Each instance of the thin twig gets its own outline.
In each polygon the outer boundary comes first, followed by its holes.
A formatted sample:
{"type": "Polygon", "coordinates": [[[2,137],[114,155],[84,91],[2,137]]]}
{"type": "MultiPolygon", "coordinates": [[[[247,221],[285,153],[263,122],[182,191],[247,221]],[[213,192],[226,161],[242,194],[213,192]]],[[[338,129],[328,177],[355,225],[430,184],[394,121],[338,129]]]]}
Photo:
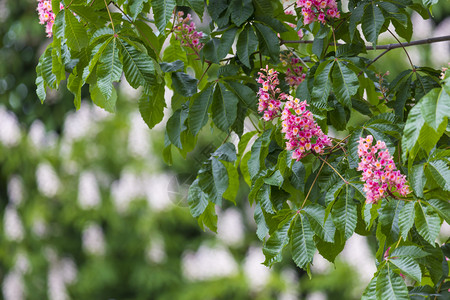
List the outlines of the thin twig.
{"type": "Polygon", "coordinates": [[[106,1],[107,0],[104,0],[105,5],[109,16],[111,22],[112,28],[115,34],[115,32],[114,24],[110,13],[110,11],[108,5],[106,1]]]}
{"type": "Polygon", "coordinates": [[[303,202],[301,206],[300,210],[303,209],[304,206],[311,192],[313,187],[314,187],[316,181],[325,163],[326,162],[323,162],[313,182],[303,202]]]}
{"type": "Polygon", "coordinates": [[[387,49],[375,58],[368,64],[366,66],[364,70],[361,70],[359,74],[358,73],[358,77],[363,74],[364,71],[368,69],[368,67],[374,63],[380,58],[392,49],[387,49]]]}
{"type": "Polygon", "coordinates": [[[212,63],[210,62],[205,70],[202,74],[201,77],[198,82],[197,85],[198,86],[207,72],[211,66],[212,63]]]}
{"type": "Polygon", "coordinates": [[[329,163],[321,157],[320,156],[316,156],[328,165],[339,177],[343,180],[345,184],[349,184],[347,180],[345,180],[339,172],[329,163]]]}
{"type": "Polygon", "coordinates": [[[403,49],[406,54],[412,68],[412,69],[414,73],[415,69],[414,64],[413,64],[409,54],[405,48],[405,47],[391,30],[387,27],[383,25],[386,29],[397,41],[403,49]]]}
{"type": "MultiPolygon", "coordinates": [[[[405,43],[400,44],[398,43],[393,44],[381,45],[375,46],[377,47],[367,45],[365,50],[384,50],[405,47],[420,45],[435,43],[439,42],[450,41],[450,35],[446,35],[448,36],[443,36],[425,39],[413,41],[405,43]]],[[[311,44],[315,41],[309,40],[282,40],[281,39],[280,44],[311,44]]],[[[341,43],[337,43],[337,46],[341,45],[345,45],[341,43]]],[[[332,46],[335,44],[331,43],[327,46],[332,46]]]]}
{"type": "Polygon", "coordinates": [[[255,124],[251,118],[250,115],[248,117],[250,121],[253,125],[255,129],[256,129],[258,133],[262,133],[261,132],[257,126],[255,124]]]}

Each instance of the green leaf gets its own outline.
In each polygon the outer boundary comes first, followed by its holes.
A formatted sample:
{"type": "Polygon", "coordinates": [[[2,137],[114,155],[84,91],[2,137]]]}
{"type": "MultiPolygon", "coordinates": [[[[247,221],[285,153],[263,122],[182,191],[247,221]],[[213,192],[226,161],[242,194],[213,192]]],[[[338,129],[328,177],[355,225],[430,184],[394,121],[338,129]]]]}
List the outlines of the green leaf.
{"type": "Polygon", "coordinates": [[[250,175],[253,180],[260,170],[262,165],[264,165],[264,161],[267,154],[270,141],[271,130],[269,129],[264,132],[261,136],[257,138],[251,148],[251,156],[248,162],[248,168],[250,175]]]}
{"type": "Polygon", "coordinates": [[[176,4],[176,0],[152,0],[152,6],[156,25],[159,31],[162,35],[165,35],[165,29],[167,25],[174,13],[174,9],[176,4]]]}
{"type": "Polygon", "coordinates": [[[239,30],[236,28],[230,28],[221,35],[219,47],[217,52],[217,56],[218,60],[220,60],[226,56],[229,52],[234,42],[237,30],[239,30]]]}
{"type": "Polygon", "coordinates": [[[414,202],[411,201],[406,203],[400,211],[399,215],[399,219],[398,221],[401,235],[406,242],[406,240],[408,236],[408,234],[414,223],[414,202]]]}
{"type": "Polygon", "coordinates": [[[252,26],[246,25],[240,34],[239,34],[236,46],[236,53],[239,59],[243,64],[249,68],[251,68],[251,66],[249,58],[252,53],[256,51],[258,43],[258,40],[252,26]]]}
{"type": "Polygon", "coordinates": [[[162,71],[166,73],[178,71],[183,71],[184,69],[184,62],[180,60],[175,60],[177,61],[169,62],[161,62],[160,65],[162,71]]]}
{"type": "Polygon", "coordinates": [[[290,240],[291,238],[292,257],[297,266],[301,268],[306,268],[312,261],[316,248],[313,239],[314,233],[312,230],[306,217],[301,214],[298,214],[294,221],[293,227],[291,233],[290,240]]]}
{"type": "Polygon", "coordinates": [[[222,162],[222,163],[226,168],[227,172],[228,180],[229,181],[227,190],[224,192],[223,197],[224,198],[232,202],[236,205],[236,199],[237,193],[239,189],[239,175],[237,169],[232,162],[222,162]]]}
{"type": "Polygon", "coordinates": [[[200,130],[206,123],[208,119],[208,109],[211,104],[213,100],[213,87],[211,84],[193,97],[192,104],[189,111],[189,116],[188,120],[189,124],[189,128],[193,135],[197,135],[200,130]]]}
{"type": "Polygon", "coordinates": [[[272,175],[266,178],[264,178],[264,183],[274,186],[281,187],[284,181],[284,179],[280,171],[281,170],[276,170],[272,175]]]}
{"type": "Polygon", "coordinates": [[[436,132],[439,127],[445,119],[450,118],[450,95],[445,92],[443,88],[439,89],[433,89],[422,98],[421,112],[426,123],[432,127],[436,132]]]}
{"type": "Polygon", "coordinates": [[[275,32],[271,28],[259,23],[254,23],[255,28],[257,33],[260,47],[260,51],[265,55],[270,56],[273,61],[278,62],[279,60],[280,47],[279,40],[275,32]]]}
{"type": "Polygon", "coordinates": [[[188,197],[187,199],[189,206],[190,211],[192,216],[197,218],[198,217],[204,212],[209,203],[207,194],[202,191],[198,184],[198,179],[196,179],[191,185],[188,192],[188,197]]]}
{"type": "Polygon", "coordinates": [[[215,206],[214,204],[210,202],[207,206],[203,213],[198,217],[198,222],[200,227],[204,230],[205,230],[205,226],[209,228],[213,232],[217,233],[217,216],[215,212],[215,206]]]}
{"type": "Polygon", "coordinates": [[[402,141],[402,147],[406,150],[410,152],[416,144],[419,138],[420,130],[423,126],[425,122],[422,115],[420,107],[422,103],[419,103],[412,108],[409,113],[403,130],[402,141]]]}
{"type": "Polygon", "coordinates": [[[128,11],[133,21],[135,21],[139,13],[141,13],[144,7],[144,3],[146,3],[149,1],[147,0],[129,0],[128,3],[128,11]]]}
{"type": "Polygon", "coordinates": [[[212,117],[215,125],[221,130],[226,132],[234,122],[236,118],[237,114],[237,104],[239,100],[232,92],[228,91],[222,83],[218,83],[215,88],[211,109],[212,113],[212,117]]]}
{"type": "MultiPolygon", "coordinates": [[[[292,185],[298,190],[304,191],[305,183],[306,171],[304,165],[299,161],[295,161],[292,165],[292,175],[290,179],[292,185]]],[[[291,160],[290,154],[288,154],[287,161],[291,160]]]]}
{"type": "Polygon", "coordinates": [[[336,60],[333,69],[332,74],[333,82],[332,84],[334,93],[339,102],[350,109],[352,105],[351,97],[357,92],[359,85],[358,79],[355,73],[350,69],[340,60],[336,60]]]}
{"type": "Polygon", "coordinates": [[[256,233],[258,238],[262,241],[263,241],[269,232],[269,229],[266,223],[263,212],[259,203],[256,203],[254,211],[254,217],[257,228],[256,233]]]}
{"type": "Polygon", "coordinates": [[[357,7],[353,10],[350,16],[349,23],[349,27],[350,39],[353,40],[355,29],[356,31],[356,25],[360,22],[361,22],[365,7],[367,3],[363,2],[359,2],[357,7]]]}
{"type": "Polygon", "coordinates": [[[79,52],[82,48],[86,47],[89,43],[89,38],[85,29],[85,28],[72,13],[64,13],[65,21],[65,36],[67,39],[66,44],[72,49],[79,52]]]}
{"type": "Polygon", "coordinates": [[[367,40],[368,41],[375,45],[377,42],[378,36],[385,21],[383,14],[378,6],[376,2],[371,2],[366,5],[362,19],[362,30],[367,40]]]}
{"type": "Polygon", "coordinates": [[[334,241],[335,231],[336,231],[331,218],[327,218],[325,222],[325,208],[320,205],[314,203],[304,207],[303,210],[306,214],[310,223],[311,227],[315,233],[319,237],[326,242],[333,243],[334,241]]]}
{"type": "Polygon", "coordinates": [[[389,261],[398,268],[399,268],[401,272],[405,275],[406,275],[419,282],[421,282],[422,277],[422,273],[419,264],[413,259],[409,257],[404,257],[398,258],[392,257],[389,261]]]}
{"type": "Polygon", "coordinates": [[[116,38],[111,38],[111,40],[100,56],[97,66],[97,84],[104,97],[108,100],[111,96],[113,88],[114,90],[113,82],[118,82],[122,75],[122,64],[119,59],[119,50],[117,46],[116,38]]]}
{"type": "Polygon", "coordinates": [[[333,221],[336,227],[344,235],[345,241],[352,236],[355,230],[357,222],[357,208],[355,203],[353,200],[355,190],[346,183],[344,191],[344,194],[339,197],[336,201],[333,207],[332,213],[333,221]]]}
{"type": "Polygon", "coordinates": [[[415,209],[415,220],[414,218],[416,228],[418,232],[426,241],[432,245],[434,245],[436,239],[439,233],[441,224],[440,219],[438,215],[435,211],[428,208],[422,206],[420,202],[416,202],[415,209]]]}
{"type": "Polygon", "coordinates": [[[361,300],[377,300],[376,295],[376,290],[377,280],[377,276],[373,277],[368,285],[364,291],[362,295],[361,300]]]}
{"type": "Polygon", "coordinates": [[[334,64],[333,61],[328,60],[321,63],[318,67],[314,76],[314,86],[311,95],[312,99],[315,100],[313,103],[317,108],[327,107],[328,97],[331,90],[331,85],[330,72],[334,64]]]}
{"type": "Polygon", "coordinates": [[[171,77],[172,79],[172,85],[174,89],[175,92],[180,94],[185,97],[190,97],[197,93],[197,88],[198,80],[195,78],[183,72],[173,72],[171,77]]]}
{"type": "Polygon", "coordinates": [[[265,244],[263,248],[263,252],[265,256],[264,266],[270,266],[277,262],[281,260],[281,253],[283,249],[289,242],[289,229],[291,225],[291,221],[293,217],[287,220],[279,226],[277,230],[273,232],[265,244]]]}
{"type": "Polygon", "coordinates": [[[447,164],[447,163],[442,160],[435,160],[437,161],[432,161],[428,163],[426,167],[430,172],[433,178],[440,187],[447,191],[450,191],[450,169],[447,164]]]}
{"type": "Polygon", "coordinates": [[[407,257],[415,259],[417,258],[421,258],[429,255],[429,254],[418,247],[416,246],[401,246],[397,248],[396,248],[391,252],[390,257],[407,257]]]}
{"type": "Polygon", "coordinates": [[[345,241],[339,232],[340,231],[335,230],[334,242],[332,243],[326,242],[321,239],[316,235],[314,238],[316,245],[317,248],[320,254],[326,259],[332,263],[334,263],[335,259],[339,253],[341,253],[345,246],[345,241]]]}
{"type": "Polygon", "coordinates": [[[408,291],[404,281],[398,274],[394,273],[388,264],[381,269],[377,277],[376,287],[376,291],[377,299],[402,300],[409,299],[408,295],[408,291]]]}
{"type": "Polygon", "coordinates": [[[187,117],[187,111],[184,107],[183,109],[179,109],[174,112],[167,122],[166,129],[167,134],[169,139],[171,143],[180,149],[182,149],[182,145],[180,137],[181,133],[184,129],[185,125],[184,124],[187,117]]]}
{"type": "Polygon", "coordinates": [[[146,54],[140,51],[122,39],[119,39],[121,46],[120,52],[122,57],[123,69],[127,80],[132,87],[136,89],[141,86],[145,87],[144,88],[144,93],[150,94],[152,87],[156,82],[156,77],[154,63],[153,59],[146,54]]]}
{"type": "Polygon", "coordinates": [[[265,15],[272,15],[273,13],[273,8],[271,4],[270,0],[253,0],[253,3],[257,14],[259,12],[265,15]]]}
{"type": "Polygon", "coordinates": [[[409,182],[415,193],[418,197],[423,197],[423,190],[425,185],[426,177],[425,179],[424,168],[424,164],[417,164],[419,165],[415,165],[412,167],[408,177],[409,178],[409,182]]]}
{"type": "Polygon", "coordinates": [[[271,189],[269,185],[267,184],[263,184],[261,188],[257,190],[256,195],[257,204],[258,203],[260,203],[262,209],[266,212],[273,214],[275,213],[273,205],[270,198],[271,198],[271,189]]]}
{"type": "Polygon", "coordinates": [[[111,113],[115,112],[115,106],[117,98],[117,94],[115,89],[112,90],[110,98],[106,98],[103,94],[98,86],[99,85],[92,84],[90,85],[89,86],[89,90],[91,97],[92,101],[98,106],[102,108],[111,113]]]}
{"type": "Polygon", "coordinates": [[[232,0],[230,4],[231,14],[231,21],[239,27],[254,13],[254,8],[252,2],[252,0],[232,0]]]}
{"type": "Polygon", "coordinates": [[[151,95],[144,94],[140,97],[139,102],[139,110],[142,118],[151,130],[156,124],[161,122],[164,116],[164,109],[166,106],[164,95],[165,89],[163,84],[155,86],[151,95]]]}
{"type": "Polygon", "coordinates": [[[220,202],[223,195],[227,189],[229,184],[228,173],[226,168],[221,161],[215,157],[211,157],[211,161],[212,173],[213,176],[216,193],[216,201],[220,202]]]}
{"type": "Polygon", "coordinates": [[[211,155],[216,157],[220,160],[228,162],[232,162],[236,161],[237,158],[236,153],[236,149],[233,143],[228,142],[223,144],[211,155]]]}
{"type": "Polygon", "coordinates": [[[383,202],[382,207],[380,212],[379,223],[379,227],[381,228],[381,232],[385,235],[387,239],[387,243],[391,243],[398,240],[400,232],[399,227],[399,215],[402,209],[405,204],[404,201],[392,199],[388,202],[383,202]]]}
{"type": "Polygon", "coordinates": [[[443,219],[448,223],[446,224],[450,224],[450,203],[446,201],[444,201],[437,199],[429,199],[431,200],[427,200],[427,204],[433,208],[440,216],[443,219]]]}
{"type": "Polygon", "coordinates": [[[227,89],[235,94],[243,105],[247,108],[252,110],[256,110],[257,97],[255,92],[250,88],[249,87],[238,82],[232,81],[226,81],[225,85],[226,85],[227,89]]]}
{"type": "Polygon", "coordinates": [[[378,216],[379,214],[378,209],[380,208],[381,204],[381,202],[376,203],[378,204],[370,203],[365,203],[364,206],[364,211],[363,216],[364,214],[364,220],[366,224],[366,229],[368,230],[372,227],[373,223],[378,216]]]}

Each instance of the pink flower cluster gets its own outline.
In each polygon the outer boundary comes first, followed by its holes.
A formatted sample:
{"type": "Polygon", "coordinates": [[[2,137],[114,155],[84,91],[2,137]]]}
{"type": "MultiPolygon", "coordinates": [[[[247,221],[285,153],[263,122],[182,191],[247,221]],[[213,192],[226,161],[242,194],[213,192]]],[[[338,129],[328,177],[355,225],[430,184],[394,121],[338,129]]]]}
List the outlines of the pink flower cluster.
{"type": "Polygon", "coordinates": [[[198,53],[202,48],[205,45],[199,41],[203,37],[203,33],[197,31],[195,23],[191,21],[193,17],[189,14],[183,19],[184,12],[180,11],[178,13],[177,23],[174,28],[175,33],[181,40],[181,45],[191,48],[194,52],[198,53]]]}
{"type": "Polygon", "coordinates": [[[260,87],[258,93],[259,101],[258,112],[263,113],[263,120],[268,121],[272,120],[279,115],[281,108],[282,100],[286,99],[287,95],[281,92],[280,88],[276,87],[279,85],[278,72],[272,69],[268,69],[268,65],[265,69],[261,69],[262,72],[258,72],[259,76],[257,82],[263,85],[260,87]]]}
{"type": "MultiPolygon", "coordinates": [[[[52,9],[52,7],[51,0],[36,0],[38,1],[38,5],[37,9],[39,16],[39,24],[45,24],[45,30],[47,34],[47,37],[52,37],[52,29],[55,19],[55,15],[52,9]]],[[[61,9],[65,8],[64,7],[61,2],[60,5],[60,9],[61,9]]]]}
{"type": "Polygon", "coordinates": [[[335,0],[297,0],[297,7],[301,7],[305,25],[309,24],[317,20],[323,24],[327,23],[325,17],[332,18],[340,18],[340,13],[338,9],[337,10],[337,5],[335,0]]]}
{"type": "Polygon", "coordinates": [[[282,133],[284,133],[284,138],[288,140],[286,143],[286,150],[293,150],[292,159],[300,160],[302,158],[307,155],[306,152],[311,150],[318,154],[323,153],[323,147],[332,145],[331,141],[327,135],[325,135],[315,121],[311,112],[306,109],[307,104],[305,100],[300,103],[299,99],[288,96],[288,100],[285,105],[281,116],[282,124],[282,133]]]}
{"type": "MultiPolygon", "coordinates": [[[[303,33],[302,29],[301,29],[297,31],[297,34],[300,40],[301,39],[303,38],[303,33]]],[[[294,15],[295,10],[286,10],[285,13],[287,15],[294,15]]],[[[298,26],[295,24],[287,22],[287,24],[291,27],[295,29],[298,26]]],[[[280,36],[280,34],[277,35],[280,36]]]]}
{"type": "Polygon", "coordinates": [[[291,57],[293,58],[290,58],[288,63],[286,63],[288,66],[286,73],[285,81],[286,81],[288,85],[292,87],[297,88],[300,84],[306,77],[306,72],[305,74],[303,68],[300,63],[300,59],[296,57],[291,57]]]}
{"type": "Polygon", "coordinates": [[[405,196],[410,192],[407,184],[406,183],[406,176],[402,175],[400,171],[396,170],[396,166],[386,146],[385,142],[379,141],[372,147],[373,137],[369,135],[365,138],[360,138],[358,148],[358,154],[361,160],[357,169],[359,171],[363,171],[361,180],[365,182],[364,187],[364,191],[366,194],[366,203],[377,203],[381,198],[385,197],[395,191],[399,193],[400,195],[405,196]]]}

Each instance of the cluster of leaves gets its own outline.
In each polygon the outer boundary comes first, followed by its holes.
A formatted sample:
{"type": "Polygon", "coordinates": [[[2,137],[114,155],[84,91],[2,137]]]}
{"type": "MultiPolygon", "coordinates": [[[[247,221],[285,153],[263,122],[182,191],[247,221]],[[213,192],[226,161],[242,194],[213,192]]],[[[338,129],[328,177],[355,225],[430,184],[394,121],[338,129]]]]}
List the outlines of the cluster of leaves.
{"type": "MultiPolygon", "coordinates": [[[[201,226],[216,230],[215,205],[221,205],[223,199],[234,201],[239,185],[239,173],[250,188],[249,201],[254,206],[258,237],[264,242],[265,264],[269,266],[281,260],[283,250],[289,247],[295,264],[308,271],[316,250],[332,263],[354,232],[376,238],[378,271],[363,295],[363,299],[407,299],[411,296],[438,294],[449,288],[447,263],[444,256],[450,257],[448,242],[442,246],[435,244],[442,222],[450,220],[450,184],[448,120],[450,116],[450,81],[448,72],[441,80],[439,70],[412,65],[390,82],[383,81],[381,86],[373,62],[364,55],[376,47],[380,33],[385,31],[410,41],[412,35],[411,12],[416,11],[428,19],[427,8],[438,1],[425,0],[421,3],[406,0],[348,1],[348,12],[341,12],[341,19],[304,25],[301,18],[284,12],[282,2],[263,0],[210,0],[207,5],[201,0],[143,0],[102,2],[98,1],[73,0],[67,8],[57,13],[54,26],[54,39],[41,57],[37,70],[37,93],[44,101],[46,87],[57,88],[68,72],[67,87],[75,96],[75,106],[79,105],[82,86],[88,84],[93,102],[109,111],[114,111],[116,95],[113,83],[119,81],[123,73],[131,86],[143,88],[139,106],[143,118],[151,128],[163,119],[165,104],[165,86],[174,90],[171,105],[173,112],[167,123],[164,156],[169,164],[173,147],[185,155],[194,149],[199,132],[209,123],[212,129],[236,134],[240,139],[238,146],[225,141],[202,166],[189,191],[189,207],[201,226]],[[334,139],[334,144],[322,156],[310,155],[300,161],[292,161],[290,152],[286,151],[279,123],[258,122],[255,76],[261,67],[268,65],[277,69],[282,51],[293,52],[307,62],[309,70],[305,79],[294,92],[286,85],[280,85],[283,91],[306,101],[323,131],[328,132],[328,125],[349,135],[343,140],[334,139]],[[375,204],[367,204],[356,167],[358,163],[357,140],[370,133],[376,141],[384,141],[402,172],[406,174],[413,191],[407,198],[389,197],[375,204]],[[209,23],[209,32],[201,38],[204,46],[199,53],[181,46],[172,29],[177,10],[190,8],[209,23]],[[299,43],[297,32],[300,28],[313,37],[310,45],[299,43]],[[400,274],[410,277],[414,283],[408,288],[400,274]],[[152,10],[154,21],[147,17],[152,10]],[[244,130],[254,123],[252,131],[244,130]],[[388,29],[391,23],[396,33],[388,29]],[[366,45],[364,39],[373,45],[366,45]]],[[[300,8],[296,8],[296,15],[301,16],[300,8]]]]}

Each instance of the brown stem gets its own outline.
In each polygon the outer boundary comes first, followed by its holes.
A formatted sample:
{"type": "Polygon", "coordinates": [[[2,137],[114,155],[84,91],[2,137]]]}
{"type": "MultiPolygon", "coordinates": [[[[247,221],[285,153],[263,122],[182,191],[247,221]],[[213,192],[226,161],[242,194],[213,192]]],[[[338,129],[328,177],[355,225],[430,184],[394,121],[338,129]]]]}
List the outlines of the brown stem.
{"type": "Polygon", "coordinates": [[[205,70],[201,76],[201,77],[198,82],[197,85],[198,86],[205,75],[211,66],[212,63],[210,62],[205,70]]]}
{"type": "Polygon", "coordinates": [[[374,63],[380,58],[392,49],[387,49],[375,58],[366,66],[364,70],[361,70],[359,74],[358,73],[358,77],[363,74],[364,71],[368,69],[368,67],[374,63]]]}
{"type": "Polygon", "coordinates": [[[339,172],[329,163],[321,157],[320,156],[316,156],[320,159],[330,167],[343,181],[345,184],[349,184],[347,180],[345,180],[339,172]]]}
{"type": "MultiPolygon", "coordinates": [[[[443,36],[425,39],[413,41],[405,43],[399,44],[399,43],[383,45],[379,45],[375,47],[371,46],[366,46],[366,50],[385,50],[389,49],[389,50],[397,48],[413,46],[441,42],[446,41],[450,41],[450,35],[446,35],[448,36],[443,36]]],[[[282,40],[281,39],[280,44],[312,44],[313,42],[314,41],[308,40],[282,40]]],[[[333,46],[335,44],[331,43],[329,46],[333,46]]],[[[341,43],[337,43],[338,46],[343,44],[341,43]]]]}
{"type": "Polygon", "coordinates": [[[110,11],[108,5],[106,1],[107,0],[104,0],[105,5],[109,16],[111,22],[112,28],[115,34],[115,32],[114,24],[110,13],[110,11]]]}
{"type": "Polygon", "coordinates": [[[325,161],[324,161],[321,166],[311,186],[301,206],[300,210],[303,209],[304,206],[311,192],[313,187],[314,187],[316,181],[325,163],[325,161]]]}
{"type": "Polygon", "coordinates": [[[395,38],[393,39],[396,39],[398,43],[403,49],[406,54],[412,68],[413,72],[415,72],[415,68],[413,64],[409,54],[405,48],[405,47],[396,36],[388,27],[384,26],[389,33],[395,38]]]}

